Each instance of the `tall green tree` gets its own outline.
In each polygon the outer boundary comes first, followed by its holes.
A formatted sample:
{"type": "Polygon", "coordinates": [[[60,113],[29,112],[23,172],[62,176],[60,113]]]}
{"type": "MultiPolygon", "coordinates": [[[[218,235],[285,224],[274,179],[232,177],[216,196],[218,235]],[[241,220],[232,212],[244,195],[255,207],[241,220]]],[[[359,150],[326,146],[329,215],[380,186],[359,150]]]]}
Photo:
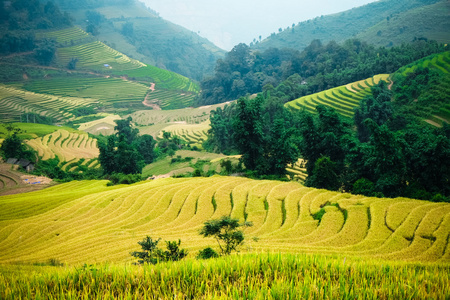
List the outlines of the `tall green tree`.
{"type": "Polygon", "coordinates": [[[250,170],[256,170],[259,166],[264,165],[263,149],[264,140],[263,131],[262,106],[263,98],[260,96],[252,100],[244,98],[240,98],[237,103],[237,110],[236,117],[233,124],[235,142],[240,154],[242,154],[242,160],[246,168],[250,170]]]}
{"type": "Polygon", "coordinates": [[[102,166],[105,174],[121,173],[126,174],[136,174],[140,173],[147,162],[153,161],[154,157],[154,151],[155,143],[152,138],[146,135],[142,136],[138,136],[138,130],[132,127],[132,120],[130,116],[129,118],[122,120],[117,120],[115,128],[116,132],[115,135],[109,136],[106,143],[100,143],[99,146],[100,153],[99,158],[100,163],[102,166]]]}
{"type": "Polygon", "coordinates": [[[200,231],[200,234],[204,237],[213,237],[217,242],[221,251],[222,255],[229,255],[233,251],[237,251],[239,246],[241,246],[244,242],[245,237],[243,231],[239,229],[242,227],[249,227],[254,225],[250,222],[239,223],[239,220],[232,218],[228,216],[224,216],[219,219],[215,219],[211,220],[205,222],[203,227],[200,231]]]}

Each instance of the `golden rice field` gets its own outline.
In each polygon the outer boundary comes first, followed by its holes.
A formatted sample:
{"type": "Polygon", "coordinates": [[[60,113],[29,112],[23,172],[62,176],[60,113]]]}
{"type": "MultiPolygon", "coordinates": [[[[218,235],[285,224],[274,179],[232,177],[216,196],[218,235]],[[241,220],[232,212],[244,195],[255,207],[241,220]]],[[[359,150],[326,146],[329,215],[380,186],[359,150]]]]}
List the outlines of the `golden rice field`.
{"type": "MultiPolygon", "coordinates": [[[[164,131],[169,132],[173,135],[177,135],[187,143],[192,146],[201,147],[203,142],[207,141],[207,133],[210,127],[210,121],[206,121],[200,124],[186,124],[183,122],[176,124],[170,125],[164,128],[164,131]]],[[[162,138],[163,134],[161,130],[159,137],[162,138]]]]}
{"type": "Polygon", "coordinates": [[[0,263],[30,263],[45,262],[52,259],[68,264],[99,263],[113,262],[122,263],[134,261],[128,252],[138,250],[137,242],[147,235],[165,240],[182,239],[182,245],[190,251],[191,258],[201,249],[208,246],[216,247],[214,239],[204,239],[197,233],[205,221],[225,215],[253,222],[254,226],[246,229],[247,243],[241,251],[253,253],[277,252],[286,253],[314,253],[406,261],[450,263],[450,250],[448,246],[450,227],[450,204],[406,199],[379,199],[314,189],[293,182],[261,181],[244,178],[215,176],[207,178],[167,178],[126,186],[106,187],[106,181],[71,182],[29,194],[0,197],[0,263]]]}
{"type": "Polygon", "coordinates": [[[58,157],[61,162],[68,162],[77,159],[92,159],[97,158],[99,154],[99,150],[97,146],[97,140],[90,137],[86,133],[80,132],[71,132],[61,129],[45,136],[27,141],[27,144],[37,151],[39,156],[44,160],[46,160],[58,157]]]}
{"type": "Polygon", "coordinates": [[[0,265],[0,298],[5,299],[187,299],[448,299],[450,295],[449,265],[445,265],[379,261],[374,259],[302,254],[254,254],[224,257],[207,261],[198,261],[191,259],[173,263],[163,263],[153,266],[110,265],[74,267],[49,267],[10,265],[0,265]]]}
{"type": "Polygon", "coordinates": [[[380,74],[368,79],[359,81],[314,94],[302,97],[298,99],[286,103],[285,106],[293,110],[298,110],[303,109],[310,112],[315,113],[317,105],[323,105],[328,106],[333,108],[343,116],[351,118],[354,113],[354,109],[359,106],[359,102],[367,95],[370,94],[370,88],[379,83],[381,80],[388,81],[390,74],[380,74]]]}
{"type": "Polygon", "coordinates": [[[306,161],[300,158],[297,162],[293,164],[289,164],[286,169],[288,174],[288,177],[291,179],[297,180],[301,182],[304,182],[308,176],[306,166],[306,161]]]}
{"type": "Polygon", "coordinates": [[[110,135],[114,133],[114,128],[116,125],[115,121],[121,119],[120,115],[104,114],[104,118],[80,124],[78,128],[79,130],[87,132],[96,135],[102,134],[105,135],[110,135]]]}

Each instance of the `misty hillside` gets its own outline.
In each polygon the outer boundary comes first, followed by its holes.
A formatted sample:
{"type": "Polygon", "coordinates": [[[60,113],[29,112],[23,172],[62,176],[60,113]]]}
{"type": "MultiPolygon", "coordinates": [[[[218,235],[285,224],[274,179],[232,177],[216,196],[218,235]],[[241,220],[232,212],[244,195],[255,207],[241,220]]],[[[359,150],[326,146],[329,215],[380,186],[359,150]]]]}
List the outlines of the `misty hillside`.
{"type": "Polygon", "coordinates": [[[370,43],[374,43],[381,46],[389,46],[411,41],[415,38],[423,38],[432,39],[442,42],[450,41],[450,35],[448,31],[448,22],[449,18],[448,1],[430,0],[381,0],[369,4],[336,14],[318,17],[314,19],[305,21],[284,29],[280,28],[278,34],[274,33],[266,39],[253,45],[253,49],[264,50],[272,47],[279,48],[290,48],[301,50],[308,46],[312,40],[318,39],[325,43],[332,40],[340,42],[353,37],[360,38],[370,43]],[[415,19],[420,17],[420,23],[415,19]]]}
{"type": "Polygon", "coordinates": [[[57,0],[62,10],[69,13],[74,19],[74,23],[92,33],[100,40],[131,57],[152,65],[172,71],[197,80],[202,79],[204,74],[211,73],[217,59],[223,56],[224,51],[195,33],[163,19],[154,11],[148,8],[141,2],[134,0],[120,0],[112,1],[92,0],[74,1],[57,0]]]}

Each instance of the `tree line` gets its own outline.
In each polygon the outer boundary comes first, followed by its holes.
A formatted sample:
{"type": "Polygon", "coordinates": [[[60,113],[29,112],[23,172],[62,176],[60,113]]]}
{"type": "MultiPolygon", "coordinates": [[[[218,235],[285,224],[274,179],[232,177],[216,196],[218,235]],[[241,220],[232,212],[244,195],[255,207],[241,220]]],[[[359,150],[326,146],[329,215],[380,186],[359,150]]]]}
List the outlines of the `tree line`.
{"type": "Polygon", "coordinates": [[[352,119],[342,117],[334,109],[323,106],[317,106],[317,114],[312,114],[305,111],[291,111],[284,107],[280,98],[271,89],[260,94],[255,99],[241,98],[235,103],[211,112],[211,128],[205,146],[209,150],[228,154],[237,153],[242,154],[241,160],[251,175],[262,177],[273,176],[283,177],[286,173],[286,164],[295,162],[300,156],[307,161],[306,165],[308,177],[305,183],[308,186],[355,193],[369,196],[390,197],[404,196],[414,198],[448,202],[450,194],[450,127],[447,123],[441,128],[436,128],[425,123],[426,110],[439,108],[448,98],[446,90],[442,90],[443,82],[448,83],[448,76],[442,72],[418,67],[406,76],[398,72],[393,76],[394,84],[391,91],[384,81],[372,89],[372,93],[362,100],[352,119]]]}
{"type": "Polygon", "coordinates": [[[428,55],[445,51],[449,47],[432,41],[417,40],[412,43],[390,48],[376,47],[356,39],[350,39],[341,44],[332,41],[324,45],[319,40],[315,40],[301,52],[296,50],[271,48],[264,51],[252,51],[246,44],[240,44],[234,47],[223,59],[219,59],[216,64],[214,75],[205,79],[201,82],[202,94],[197,100],[197,105],[206,105],[220,103],[237,99],[246,95],[262,92],[266,89],[275,89],[276,94],[284,103],[302,96],[318,92],[352,82],[368,78],[378,74],[393,73],[401,67],[428,55]]]}

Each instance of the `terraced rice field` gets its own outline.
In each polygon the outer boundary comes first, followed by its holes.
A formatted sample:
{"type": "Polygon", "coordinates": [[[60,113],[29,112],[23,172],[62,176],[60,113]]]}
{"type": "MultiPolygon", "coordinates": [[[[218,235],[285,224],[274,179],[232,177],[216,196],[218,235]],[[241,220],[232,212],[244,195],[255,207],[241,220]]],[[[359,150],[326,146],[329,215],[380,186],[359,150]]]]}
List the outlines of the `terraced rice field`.
{"type": "Polygon", "coordinates": [[[288,173],[288,177],[291,179],[297,180],[301,182],[305,181],[307,177],[306,163],[303,159],[299,159],[295,164],[289,165],[288,165],[286,169],[288,173]]]}
{"type": "Polygon", "coordinates": [[[186,124],[197,124],[202,123],[209,120],[210,112],[217,109],[219,107],[223,108],[227,104],[224,103],[210,106],[205,106],[197,108],[188,108],[173,110],[162,110],[164,111],[151,110],[137,111],[130,115],[132,117],[133,121],[140,125],[145,126],[175,122],[186,122],[186,124]]]}
{"type": "Polygon", "coordinates": [[[133,261],[129,251],[138,250],[137,242],[147,235],[168,240],[180,240],[194,257],[198,250],[208,246],[216,247],[213,239],[204,239],[197,233],[205,221],[225,215],[253,222],[254,226],[246,229],[247,242],[242,251],[249,252],[321,253],[412,261],[449,263],[450,259],[449,239],[450,225],[450,204],[404,199],[380,199],[307,188],[295,182],[259,181],[244,178],[215,176],[208,178],[168,178],[126,186],[106,187],[106,181],[71,182],[31,194],[0,197],[0,263],[24,263],[43,262],[53,258],[69,264],[133,261]],[[254,241],[251,237],[257,237],[260,241],[254,241]]]}
{"type": "MultiPolygon", "coordinates": [[[[181,91],[189,93],[197,94],[200,89],[199,85],[186,77],[176,73],[165,70],[152,66],[147,65],[137,60],[132,59],[125,55],[99,41],[95,41],[87,43],[58,49],[56,54],[58,63],[62,66],[66,66],[72,58],[78,58],[77,69],[93,70],[97,72],[101,72],[111,74],[148,81],[155,83],[158,90],[181,91]]],[[[58,36],[61,34],[56,32],[58,36]]]]}
{"type": "Polygon", "coordinates": [[[65,67],[72,58],[77,58],[78,60],[77,67],[81,69],[87,69],[99,71],[106,70],[112,70],[112,69],[120,71],[131,70],[146,66],[144,64],[136,60],[134,60],[99,41],[95,41],[89,43],[57,49],[57,63],[65,67]]]}
{"type": "Polygon", "coordinates": [[[437,69],[445,73],[450,73],[450,51],[446,52],[429,56],[416,62],[409,66],[404,67],[400,70],[399,71],[405,76],[409,73],[413,72],[416,68],[420,67],[427,68],[432,68],[437,69]]]}
{"type": "Polygon", "coordinates": [[[148,79],[155,83],[157,89],[189,92],[192,93],[198,93],[200,90],[200,86],[196,83],[192,81],[188,78],[179,74],[175,73],[149,65],[131,70],[126,72],[127,76],[131,78],[144,79],[148,79]]]}
{"type": "Polygon", "coordinates": [[[299,98],[285,104],[285,106],[293,110],[298,110],[303,109],[315,114],[316,106],[321,105],[332,107],[343,116],[351,118],[354,113],[354,109],[358,106],[360,101],[367,95],[370,94],[370,88],[376,84],[378,84],[380,80],[388,81],[389,75],[387,74],[381,74],[368,79],[359,81],[335,88],[299,98]]]}
{"type": "Polygon", "coordinates": [[[115,120],[120,120],[122,118],[118,115],[113,115],[105,114],[105,117],[101,119],[80,124],[78,128],[79,130],[87,132],[93,134],[97,135],[100,134],[106,135],[110,135],[115,132],[114,131],[114,127],[116,126],[115,120]]]}
{"type": "Polygon", "coordinates": [[[74,109],[89,106],[93,104],[94,100],[87,98],[48,95],[42,93],[27,91],[11,86],[0,84],[0,105],[2,108],[0,112],[0,119],[4,122],[19,122],[21,114],[26,113],[35,113],[44,116],[50,117],[58,121],[65,121],[73,119],[75,116],[70,112],[74,109]]]}
{"type": "Polygon", "coordinates": [[[105,108],[134,106],[143,107],[142,103],[148,90],[148,86],[138,83],[117,78],[73,78],[69,80],[66,78],[55,78],[51,80],[34,80],[24,85],[24,88],[30,91],[66,97],[75,97],[85,99],[91,103],[105,107],[105,108]]]}
{"type": "Polygon", "coordinates": [[[196,95],[195,93],[179,91],[158,89],[150,92],[147,97],[146,104],[149,105],[156,105],[160,108],[164,110],[168,110],[181,109],[192,106],[194,103],[194,99],[196,95]]]}
{"type": "Polygon", "coordinates": [[[70,172],[84,172],[80,169],[79,165],[84,166],[90,169],[94,168],[98,168],[100,167],[100,163],[97,158],[88,159],[84,158],[75,158],[71,160],[61,164],[61,168],[63,171],[70,172]]]}
{"type": "MultiPolygon", "coordinates": [[[[398,71],[404,76],[405,76],[412,72],[419,67],[434,69],[444,73],[445,74],[450,74],[450,51],[448,51],[443,53],[432,55],[421,60],[409,66],[404,67],[398,71]]],[[[432,116],[426,121],[435,126],[442,127],[445,123],[450,124],[450,103],[448,102],[443,104],[438,110],[434,112],[432,116]]],[[[441,85],[437,87],[438,91],[443,95],[449,94],[450,88],[450,76],[447,75],[444,81],[441,85]]]]}
{"type": "Polygon", "coordinates": [[[43,137],[27,141],[27,144],[37,151],[39,156],[44,160],[51,159],[57,157],[59,158],[60,162],[68,162],[83,158],[86,159],[93,159],[98,157],[99,153],[96,140],[91,138],[87,134],[80,132],[76,133],[63,130],[59,130],[55,132],[44,136],[43,137]]]}
{"type": "Polygon", "coordinates": [[[39,39],[46,38],[55,40],[59,44],[63,46],[71,45],[85,41],[93,38],[91,36],[79,27],[72,27],[64,29],[50,32],[46,31],[42,32],[36,32],[36,38],[39,39]]]}
{"type": "MultiPolygon", "coordinates": [[[[177,135],[189,144],[189,145],[194,146],[201,147],[202,143],[207,140],[207,132],[210,127],[210,121],[205,122],[200,124],[188,124],[182,123],[178,124],[170,125],[164,128],[164,131],[169,132],[173,135],[177,135]]],[[[159,138],[162,138],[163,134],[161,131],[159,138]]]]}

